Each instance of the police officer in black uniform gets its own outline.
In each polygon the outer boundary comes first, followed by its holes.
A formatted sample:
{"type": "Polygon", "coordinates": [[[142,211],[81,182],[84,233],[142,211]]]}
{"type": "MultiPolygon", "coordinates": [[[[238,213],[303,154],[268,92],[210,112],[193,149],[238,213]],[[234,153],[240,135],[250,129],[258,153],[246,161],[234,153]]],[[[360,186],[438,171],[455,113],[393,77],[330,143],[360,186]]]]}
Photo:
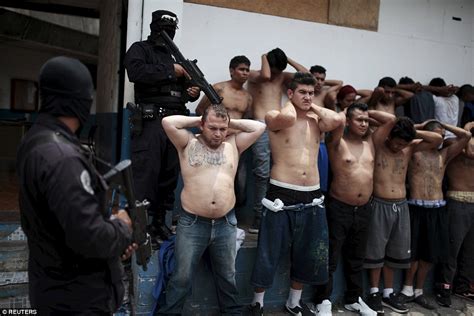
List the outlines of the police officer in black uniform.
{"type": "Polygon", "coordinates": [[[121,305],[124,293],[120,256],[124,259],[131,255],[131,223],[126,211],[120,210],[113,216],[108,215],[103,200],[105,186],[75,134],[86,123],[92,103],[93,84],[90,73],[84,65],[75,59],[64,57],[55,57],[46,62],[41,69],[39,80],[41,101],[40,113],[35,123],[25,136],[19,147],[16,166],[20,182],[20,195],[21,225],[27,237],[29,252],[28,274],[29,278],[29,296],[31,307],[37,309],[39,315],[110,315],[121,305]]]}
{"type": "Polygon", "coordinates": [[[174,37],[178,22],[177,16],[173,12],[162,10],[152,12],[151,33],[145,41],[135,42],[127,51],[124,62],[130,81],[134,83],[135,101],[143,118],[140,130],[132,130],[131,154],[133,173],[137,199],[141,200],[146,199],[150,202],[149,214],[153,219],[150,232],[166,240],[170,232],[165,223],[166,210],[173,210],[174,198],[174,191],[176,187],[179,170],[179,158],[175,148],[168,138],[161,125],[162,118],[169,115],[188,115],[189,111],[184,104],[189,101],[195,101],[199,96],[199,87],[189,87],[186,82],[186,72],[180,65],[176,63],[160,36],[160,31],[166,31],[170,38],[174,37]]]}

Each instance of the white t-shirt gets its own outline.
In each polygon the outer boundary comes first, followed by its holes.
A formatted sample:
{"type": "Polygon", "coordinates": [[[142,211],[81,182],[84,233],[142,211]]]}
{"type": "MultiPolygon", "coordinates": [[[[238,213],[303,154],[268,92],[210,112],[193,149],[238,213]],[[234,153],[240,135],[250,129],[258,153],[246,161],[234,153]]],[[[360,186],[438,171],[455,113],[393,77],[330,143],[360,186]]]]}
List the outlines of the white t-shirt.
{"type": "MultiPolygon", "coordinates": [[[[457,96],[453,95],[449,97],[441,97],[433,95],[433,99],[435,104],[435,119],[442,123],[449,124],[457,127],[459,118],[459,100],[457,96]]],[[[446,134],[445,138],[449,138],[456,137],[451,132],[447,131],[446,130],[446,134]]]]}

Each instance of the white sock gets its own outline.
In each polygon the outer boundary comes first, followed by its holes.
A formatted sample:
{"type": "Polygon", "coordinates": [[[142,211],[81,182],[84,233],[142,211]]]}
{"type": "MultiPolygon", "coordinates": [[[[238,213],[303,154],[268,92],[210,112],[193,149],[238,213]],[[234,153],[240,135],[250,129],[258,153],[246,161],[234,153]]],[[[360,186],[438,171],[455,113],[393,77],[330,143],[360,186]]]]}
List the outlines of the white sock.
{"type": "Polygon", "coordinates": [[[259,293],[255,292],[254,293],[253,301],[252,301],[251,305],[255,305],[257,302],[260,303],[260,306],[263,307],[263,302],[265,291],[259,293]]]}
{"type": "Polygon", "coordinates": [[[379,292],[379,288],[377,287],[373,287],[371,288],[370,289],[370,294],[376,293],[379,292]]]}
{"type": "Polygon", "coordinates": [[[390,295],[391,294],[393,293],[393,288],[385,288],[383,291],[383,296],[384,298],[388,298],[390,295]]]}
{"type": "Polygon", "coordinates": [[[300,306],[299,303],[302,294],[302,290],[298,290],[291,288],[290,288],[287,304],[290,308],[294,308],[296,306],[300,306]]]}
{"type": "Polygon", "coordinates": [[[410,286],[404,285],[402,290],[401,293],[407,296],[413,296],[414,294],[413,290],[413,286],[410,286]]]}
{"type": "Polygon", "coordinates": [[[414,292],[415,297],[417,297],[421,295],[423,295],[423,289],[415,289],[414,292]]]}

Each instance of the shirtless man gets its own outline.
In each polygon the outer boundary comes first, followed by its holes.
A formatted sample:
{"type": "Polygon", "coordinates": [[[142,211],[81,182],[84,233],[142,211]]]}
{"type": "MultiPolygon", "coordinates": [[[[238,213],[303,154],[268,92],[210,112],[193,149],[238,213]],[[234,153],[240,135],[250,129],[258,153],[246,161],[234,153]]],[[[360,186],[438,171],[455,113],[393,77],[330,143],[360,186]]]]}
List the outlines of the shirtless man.
{"type": "MultiPolygon", "coordinates": [[[[231,59],[229,66],[229,70],[231,79],[226,81],[220,82],[213,85],[214,88],[219,95],[223,98],[222,103],[227,110],[231,119],[241,119],[251,109],[252,101],[252,97],[248,91],[243,87],[249,76],[250,60],[244,56],[236,56],[231,59]]],[[[208,98],[204,94],[196,109],[196,114],[201,115],[203,114],[205,109],[211,104],[208,98]]],[[[228,131],[229,134],[232,131],[228,131]]]]}
{"type": "Polygon", "coordinates": [[[318,158],[319,138],[320,133],[333,130],[343,122],[337,113],[312,103],[315,81],[311,74],[298,72],[294,76],[287,91],[289,100],[281,110],[272,110],[267,113],[265,120],[268,126],[273,162],[269,187],[266,198],[261,201],[265,207],[263,212],[259,235],[256,260],[250,282],[255,288],[254,298],[250,307],[252,315],[263,315],[264,290],[271,287],[280,258],[290,252],[292,264],[290,274],[291,286],[286,307],[293,316],[303,312],[310,312],[307,306],[300,302],[303,283],[316,285],[326,283],[328,279],[327,263],[328,257],[328,232],[323,197],[319,188],[319,174],[315,162],[318,158]]]}
{"type": "MultiPolygon", "coordinates": [[[[437,289],[436,300],[442,306],[451,306],[450,294],[452,289],[457,296],[473,300],[474,294],[474,271],[473,267],[474,245],[474,183],[472,175],[474,174],[474,139],[472,135],[470,140],[465,147],[463,151],[449,163],[446,172],[448,179],[447,204],[447,208],[449,219],[450,248],[447,264],[442,265],[441,276],[437,289]]],[[[474,122],[469,122],[463,127],[467,131],[474,135],[474,122]]]]}
{"type": "Polygon", "coordinates": [[[390,77],[383,77],[379,82],[377,88],[375,88],[368,102],[369,108],[372,109],[388,112],[389,113],[395,115],[395,111],[396,107],[402,105],[410,99],[414,94],[413,92],[397,88],[396,83],[394,79],[390,77]]]}
{"type": "Polygon", "coordinates": [[[330,198],[327,204],[329,233],[329,281],[325,289],[318,289],[315,302],[329,300],[332,289],[332,275],[337,267],[339,256],[343,254],[344,269],[347,288],[345,299],[345,308],[351,311],[358,312],[365,316],[376,315],[375,311],[371,310],[362,299],[363,291],[363,282],[362,275],[368,231],[369,219],[371,215],[370,199],[372,195],[375,152],[373,140],[387,135],[392,127],[395,119],[392,115],[379,111],[369,110],[366,104],[356,103],[347,107],[347,119],[343,112],[338,114],[347,122],[330,133],[326,140],[333,174],[333,180],[330,191],[330,198]],[[372,135],[369,134],[369,119],[377,121],[380,125],[372,135]]]}
{"type": "MultiPolygon", "coordinates": [[[[298,71],[307,72],[306,68],[288,57],[281,49],[276,48],[266,54],[262,54],[261,70],[250,70],[248,89],[253,98],[253,119],[264,122],[266,113],[272,110],[281,110],[282,94],[283,88],[287,87],[292,78],[295,73],[283,72],[288,63],[298,71]]],[[[270,173],[270,151],[268,134],[265,130],[265,132],[252,147],[255,184],[254,204],[253,206],[255,218],[249,230],[250,233],[258,233],[259,230],[262,207],[261,200],[265,197],[270,173]]]]}
{"type": "MultiPolygon", "coordinates": [[[[243,86],[247,80],[249,75],[250,60],[244,56],[236,56],[231,59],[229,66],[229,70],[231,79],[227,81],[216,83],[213,86],[217,93],[223,98],[222,103],[229,113],[230,119],[242,119],[243,117],[248,115],[252,104],[252,97],[248,91],[243,86]]],[[[243,158],[239,162],[235,183],[236,195],[236,206],[238,207],[245,204],[246,196],[247,167],[245,161],[247,160],[243,158]]],[[[211,104],[208,98],[204,95],[196,108],[196,112],[198,115],[202,115],[205,109],[211,104]]],[[[227,134],[229,135],[236,132],[235,130],[229,129],[227,134]]]]}
{"type": "Polygon", "coordinates": [[[240,154],[253,143],[264,131],[266,125],[258,121],[230,119],[227,111],[223,105],[212,105],[207,108],[202,117],[170,116],[163,119],[163,127],[169,138],[178,151],[184,187],[181,193],[182,212],[178,221],[175,250],[176,265],[166,290],[166,303],[158,309],[160,315],[181,314],[186,297],[190,291],[193,277],[202,255],[207,248],[209,251],[218,291],[221,312],[228,315],[240,315],[240,307],[237,302],[237,292],[235,280],[236,238],[236,219],[233,208],[235,203],[234,180],[240,154]],[[196,136],[186,129],[199,126],[202,133],[196,136]],[[233,128],[242,132],[227,137],[227,128],[233,128]]]}
{"type": "Polygon", "coordinates": [[[366,103],[370,98],[372,91],[370,90],[356,90],[353,86],[349,85],[345,85],[339,90],[336,96],[336,107],[335,111],[339,112],[343,111],[347,108],[354,103],[366,103]]]}
{"type": "Polygon", "coordinates": [[[342,86],[343,82],[339,80],[326,80],[326,69],[319,65],[315,65],[310,68],[310,73],[314,76],[316,80],[315,91],[315,95],[313,101],[316,104],[323,106],[332,110],[335,110],[336,96],[339,90],[342,86]]]}
{"type": "Polygon", "coordinates": [[[411,120],[406,117],[399,117],[396,122],[392,121],[393,129],[386,128],[377,138],[373,139],[376,152],[374,174],[374,185],[372,205],[372,214],[369,225],[369,233],[366,251],[365,268],[369,268],[370,294],[367,302],[371,309],[379,313],[384,313],[382,304],[399,313],[407,313],[408,309],[399,295],[393,293],[393,268],[405,269],[410,267],[410,219],[406,195],[406,188],[405,183],[408,164],[414,152],[436,148],[441,144],[443,139],[438,133],[427,131],[416,130],[411,120]],[[383,266],[385,288],[383,292],[383,299],[378,287],[383,266]]]}
{"type": "Polygon", "coordinates": [[[440,149],[435,148],[414,153],[409,164],[408,173],[408,179],[410,195],[409,204],[411,230],[411,264],[405,275],[405,281],[400,296],[406,302],[414,302],[427,309],[434,309],[423,294],[424,283],[427,275],[433,264],[444,261],[449,251],[449,241],[447,220],[446,203],[443,198],[442,183],[446,166],[452,159],[460,153],[470,139],[470,133],[461,128],[441,123],[433,119],[422,124],[417,124],[415,128],[435,132],[444,138],[445,131],[451,132],[457,137],[440,149]],[[413,289],[415,275],[416,273],[416,286],[414,291],[413,289]]]}

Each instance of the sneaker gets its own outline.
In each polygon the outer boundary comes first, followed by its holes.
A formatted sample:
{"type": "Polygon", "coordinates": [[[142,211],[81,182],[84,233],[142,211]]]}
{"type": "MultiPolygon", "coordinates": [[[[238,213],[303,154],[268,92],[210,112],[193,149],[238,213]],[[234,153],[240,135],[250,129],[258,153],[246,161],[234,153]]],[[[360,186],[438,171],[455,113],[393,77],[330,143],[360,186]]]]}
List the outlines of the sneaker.
{"type": "Polygon", "coordinates": [[[450,289],[438,289],[435,296],[436,302],[441,306],[446,307],[450,307],[451,305],[450,289]]]}
{"type": "Polygon", "coordinates": [[[403,299],[401,299],[399,295],[395,293],[391,293],[389,297],[383,297],[382,300],[382,305],[387,307],[398,313],[399,313],[403,314],[408,313],[409,309],[405,306],[403,299]]]}
{"type": "Polygon", "coordinates": [[[290,308],[286,303],[285,306],[287,311],[291,314],[297,316],[312,316],[316,315],[316,313],[308,307],[308,305],[304,303],[300,299],[300,306],[296,306],[292,308],[290,308]]]}
{"type": "Polygon", "coordinates": [[[470,301],[474,301],[474,293],[473,293],[469,291],[464,291],[466,292],[455,292],[454,294],[458,297],[469,300],[470,301]]]}
{"type": "Polygon", "coordinates": [[[366,301],[371,310],[372,310],[379,314],[384,314],[384,311],[382,303],[382,293],[380,292],[375,292],[377,293],[373,293],[368,296],[366,301]]]}
{"type": "Polygon", "coordinates": [[[417,296],[413,301],[422,307],[429,310],[433,310],[436,309],[435,306],[434,306],[431,304],[430,303],[426,297],[422,294],[422,295],[417,296]]]}
{"type": "Polygon", "coordinates": [[[259,232],[260,225],[261,219],[260,217],[255,217],[253,222],[251,226],[248,228],[248,232],[252,234],[258,234],[259,232]]]}
{"type": "Polygon", "coordinates": [[[322,303],[316,305],[316,311],[315,315],[322,316],[332,316],[332,304],[329,300],[325,299],[322,303]]]}
{"type": "Polygon", "coordinates": [[[349,311],[356,312],[360,313],[360,315],[365,316],[377,316],[377,312],[373,310],[359,297],[357,302],[350,304],[346,304],[345,303],[344,308],[349,311]]]}
{"type": "Polygon", "coordinates": [[[410,296],[406,295],[405,294],[400,292],[399,294],[398,294],[401,300],[403,300],[404,303],[409,303],[414,301],[415,300],[415,296],[414,294],[410,296]]]}
{"type": "Polygon", "coordinates": [[[249,305],[248,307],[250,316],[263,316],[263,306],[262,308],[259,302],[256,302],[255,305],[249,305]]]}

